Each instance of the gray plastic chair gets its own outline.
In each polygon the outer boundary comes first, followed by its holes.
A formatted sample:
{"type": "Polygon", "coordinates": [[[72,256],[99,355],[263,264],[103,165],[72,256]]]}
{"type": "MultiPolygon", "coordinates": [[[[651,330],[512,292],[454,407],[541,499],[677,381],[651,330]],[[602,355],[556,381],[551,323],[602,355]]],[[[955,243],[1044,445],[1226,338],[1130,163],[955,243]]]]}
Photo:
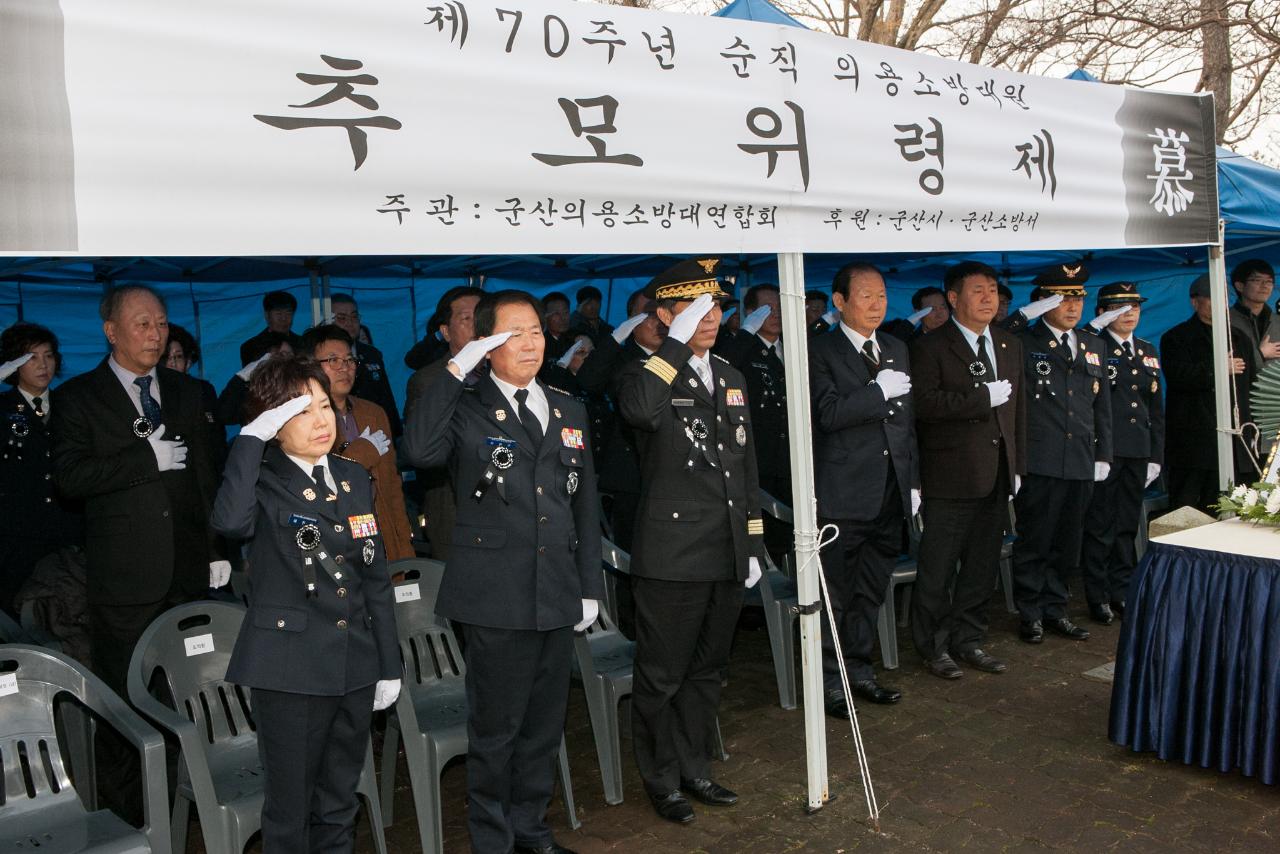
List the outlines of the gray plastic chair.
{"type": "MultiPolygon", "coordinates": [[[[747,591],[747,601],[759,596],[763,607],[770,643],[780,704],[783,709],[792,710],[797,709],[796,642],[796,631],[798,596],[794,579],[779,569],[766,554],[766,563],[761,580],[754,589],[747,591]]],[[[762,490],[760,494],[762,511],[781,522],[793,524],[793,510],[762,490]]]]}
{"type": "MultiPolygon", "coordinates": [[[[402,733],[422,848],[428,854],[442,854],[444,847],[439,777],[449,761],[468,752],[465,663],[450,624],[435,615],[435,604],[445,565],[430,559],[405,559],[391,564],[391,573],[404,573],[405,580],[396,585],[396,622],[404,665],[403,688],[394,706],[389,711],[383,745],[381,775],[382,801],[387,805],[382,819],[387,827],[393,820],[394,783],[402,733]]],[[[582,827],[576,814],[566,748],[563,736],[557,757],[562,794],[572,830],[582,827]]]]}
{"type": "Polygon", "coordinates": [[[0,755],[3,759],[5,798],[0,807],[0,851],[43,850],[58,852],[152,852],[167,854],[171,851],[167,815],[167,788],[164,739],[119,697],[81,665],[55,652],[24,645],[0,645],[0,672],[15,673],[18,692],[0,696],[0,755]],[[107,810],[87,811],[72,781],[55,729],[55,697],[67,693],[120,733],[141,752],[144,824],[140,831],[107,810]]]}
{"type": "MultiPolygon", "coordinates": [[[[877,619],[878,633],[883,667],[887,670],[897,669],[899,665],[897,630],[899,621],[895,619],[896,587],[913,583],[917,575],[917,564],[915,558],[908,555],[901,556],[894,568],[888,583],[884,600],[879,610],[877,619]]],[[[904,592],[904,609],[907,600],[904,592]]]]}
{"type": "MultiPolygon", "coordinates": [[[[197,812],[207,854],[239,854],[260,827],[265,786],[256,732],[252,721],[248,690],[226,681],[226,671],[246,609],[227,602],[203,601],[175,607],[155,619],[136,644],[128,673],[128,693],[134,706],[178,739],[181,751],[172,817],[172,849],[179,854],[185,852],[190,808],[193,803],[197,812]],[[147,689],[158,678],[168,690],[177,710],[161,702],[147,689]],[[205,636],[210,651],[188,655],[187,640],[205,636]]],[[[373,767],[371,742],[357,789],[364,802],[378,854],[387,852],[373,767]]]]}

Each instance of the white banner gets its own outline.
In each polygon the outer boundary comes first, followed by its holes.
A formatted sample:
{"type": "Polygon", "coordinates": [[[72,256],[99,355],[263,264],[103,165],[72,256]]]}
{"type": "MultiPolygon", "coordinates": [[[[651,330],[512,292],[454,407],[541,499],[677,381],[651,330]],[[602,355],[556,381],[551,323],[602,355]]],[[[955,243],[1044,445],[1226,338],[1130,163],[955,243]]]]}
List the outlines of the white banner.
{"type": "Polygon", "coordinates": [[[1198,244],[1215,241],[1217,212],[1211,99],[1013,74],[789,27],[568,2],[351,0],[5,0],[0,13],[0,252],[11,255],[266,255],[1006,250],[1198,244]]]}

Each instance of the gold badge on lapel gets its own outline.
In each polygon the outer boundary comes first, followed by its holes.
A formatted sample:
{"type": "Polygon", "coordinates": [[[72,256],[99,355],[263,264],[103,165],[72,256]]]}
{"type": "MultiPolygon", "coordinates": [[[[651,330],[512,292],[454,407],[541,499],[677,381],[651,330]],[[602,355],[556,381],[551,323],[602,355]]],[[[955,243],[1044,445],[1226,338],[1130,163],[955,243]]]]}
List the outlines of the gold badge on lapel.
{"type": "Polygon", "coordinates": [[[1153,380],[1151,384],[1151,393],[1154,394],[1158,392],[1158,381],[1153,380]]]}
{"type": "Polygon", "coordinates": [[[344,492],[349,493],[351,492],[351,487],[349,482],[344,480],[339,484],[344,492]]]}
{"type": "Polygon", "coordinates": [[[558,419],[562,418],[561,412],[557,407],[553,411],[554,417],[558,419]]]}
{"type": "Polygon", "coordinates": [[[1093,392],[1095,395],[1099,393],[1100,387],[1099,381],[1095,379],[1093,382],[1093,392]]]}
{"type": "Polygon", "coordinates": [[[312,489],[308,487],[302,493],[304,498],[309,501],[314,501],[316,497],[316,492],[312,489]]]}
{"type": "Polygon", "coordinates": [[[501,409],[495,410],[495,419],[500,422],[505,421],[507,416],[505,410],[501,409]]]}

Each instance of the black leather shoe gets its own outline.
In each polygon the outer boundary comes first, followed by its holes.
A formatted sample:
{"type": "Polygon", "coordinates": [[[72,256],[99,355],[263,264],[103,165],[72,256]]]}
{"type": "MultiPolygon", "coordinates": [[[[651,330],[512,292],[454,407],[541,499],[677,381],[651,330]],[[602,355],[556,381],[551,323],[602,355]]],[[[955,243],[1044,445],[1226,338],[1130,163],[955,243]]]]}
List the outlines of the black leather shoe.
{"type": "Polygon", "coordinates": [[[1066,617],[1045,620],[1043,625],[1055,633],[1072,640],[1082,641],[1089,639],[1090,633],[1088,630],[1078,627],[1066,617]]]}
{"type": "Polygon", "coordinates": [[[700,802],[712,806],[729,806],[738,803],[738,795],[708,778],[681,780],[681,789],[700,802]]]}
{"type": "Polygon", "coordinates": [[[880,685],[875,679],[855,681],[850,686],[853,694],[875,704],[887,705],[897,703],[901,698],[901,691],[880,685]]]}
{"type": "Polygon", "coordinates": [[[826,714],[832,717],[847,720],[851,717],[848,705],[842,690],[838,689],[833,689],[825,691],[824,703],[826,714]]]}
{"type": "Polygon", "coordinates": [[[962,678],[964,674],[949,654],[944,653],[937,658],[926,662],[926,667],[931,674],[943,679],[952,680],[962,678]]]}
{"type": "Polygon", "coordinates": [[[1022,640],[1028,643],[1035,644],[1043,643],[1044,635],[1043,623],[1039,620],[1029,622],[1025,621],[1020,623],[1019,631],[1019,635],[1022,640]]]}
{"type": "Polygon", "coordinates": [[[1006,663],[986,653],[978,647],[972,649],[959,651],[954,655],[962,662],[976,669],[989,673],[997,674],[1005,672],[1008,668],[1006,663]]]}
{"type": "Polygon", "coordinates": [[[693,821],[695,816],[693,808],[689,802],[679,790],[675,790],[663,795],[650,795],[650,799],[658,815],[665,820],[677,823],[687,823],[693,821]]]}
{"type": "Polygon", "coordinates": [[[1090,616],[1093,621],[1102,625],[1111,625],[1114,618],[1114,614],[1110,605],[1106,603],[1099,604],[1089,603],[1089,610],[1090,616]]]}
{"type": "Polygon", "coordinates": [[[1110,605],[1111,610],[1115,618],[1123,620],[1125,609],[1125,603],[1122,601],[1117,602],[1113,601],[1110,605]]]}
{"type": "Polygon", "coordinates": [[[553,841],[551,843],[541,846],[524,846],[516,844],[513,849],[513,854],[576,854],[572,850],[564,847],[553,841]]]}

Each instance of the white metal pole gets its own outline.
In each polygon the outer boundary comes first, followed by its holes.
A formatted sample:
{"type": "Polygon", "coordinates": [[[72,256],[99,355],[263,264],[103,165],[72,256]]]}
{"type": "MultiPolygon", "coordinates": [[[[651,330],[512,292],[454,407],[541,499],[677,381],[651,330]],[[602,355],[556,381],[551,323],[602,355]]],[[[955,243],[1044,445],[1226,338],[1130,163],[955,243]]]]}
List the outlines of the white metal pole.
{"type": "Polygon", "coordinates": [[[1234,377],[1230,369],[1230,330],[1228,314],[1228,299],[1224,247],[1224,222],[1220,219],[1218,225],[1218,243],[1209,247],[1209,271],[1212,308],[1212,324],[1217,452],[1220,490],[1230,490],[1234,480],[1233,438],[1234,422],[1231,403],[1234,377]]]}
{"type": "Polygon", "coordinates": [[[818,536],[813,472],[807,346],[807,327],[805,314],[803,256],[798,252],[778,255],[780,298],[785,345],[784,356],[788,408],[798,600],[801,610],[800,620],[803,694],[807,764],[807,806],[810,811],[820,809],[828,799],[826,731],[822,668],[817,553],[818,536]]]}
{"type": "Polygon", "coordinates": [[[318,326],[321,322],[321,311],[322,311],[319,279],[319,275],[316,267],[310,266],[310,298],[311,306],[312,326],[318,326]]]}
{"type": "Polygon", "coordinates": [[[329,275],[326,273],[321,276],[321,320],[318,322],[325,322],[328,318],[332,317],[331,296],[330,282],[329,275]]]}

